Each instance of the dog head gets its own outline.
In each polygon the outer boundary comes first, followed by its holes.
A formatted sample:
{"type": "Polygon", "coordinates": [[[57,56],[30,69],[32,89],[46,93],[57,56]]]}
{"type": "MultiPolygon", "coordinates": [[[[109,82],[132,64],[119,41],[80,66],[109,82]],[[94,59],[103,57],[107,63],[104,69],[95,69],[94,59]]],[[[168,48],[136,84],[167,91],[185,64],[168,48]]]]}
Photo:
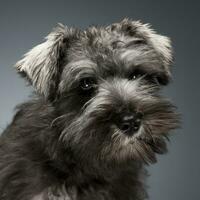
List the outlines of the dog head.
{"type": "Polygon", "coordinates": [[[171,75],[172,50],[169,38],[159,35],[146,24],[142,24],[141,22],[124,19],[123,21],[104,27],[90,27],[85,30],[79,30],[75,28],[69,28],[60,24],[46,37],[46,41],[35,47],[26,54],[16,65],[17,70],[28,78],[36,90],[36,92],[52,104],[59,115],[52,123],[61,123],[62,130],[58,139],[68,147],[78,156],[86,160],[103,161],[122,161],[132,159],[141,160],[147,163],[156,161],[155,154],[166,152],[166,145],[165,140],[170,130],[177,128],[178,118],[173,105],[159,94],[160,89],[169,82],[171,75]]]}

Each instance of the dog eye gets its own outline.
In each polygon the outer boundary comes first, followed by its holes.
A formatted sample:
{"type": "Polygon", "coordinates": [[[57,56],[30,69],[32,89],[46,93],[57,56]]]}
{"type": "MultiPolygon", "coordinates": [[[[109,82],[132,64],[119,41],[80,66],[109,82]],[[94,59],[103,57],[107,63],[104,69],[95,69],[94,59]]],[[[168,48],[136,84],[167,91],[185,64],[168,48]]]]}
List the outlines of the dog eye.
{"type": "Polygon", "coordinates": [[[94,88],[95,86],[95,80],[92,78],[83,78],[80,82],[80,86],[82,90],[87,91],[88,91],[94,88]]]}
{"type": "Polygon", "coordinates": [[[134,80],[142,76],[141,74],[134,74],[132,77],[133,81],[134,80]]]}
{"type": "Polygon", "coordinates": [[[129,77],[130,80],[136,80],[136,79],[145,75],[145,73],[141,72],[137,70],[133,72],[129,77]]]}

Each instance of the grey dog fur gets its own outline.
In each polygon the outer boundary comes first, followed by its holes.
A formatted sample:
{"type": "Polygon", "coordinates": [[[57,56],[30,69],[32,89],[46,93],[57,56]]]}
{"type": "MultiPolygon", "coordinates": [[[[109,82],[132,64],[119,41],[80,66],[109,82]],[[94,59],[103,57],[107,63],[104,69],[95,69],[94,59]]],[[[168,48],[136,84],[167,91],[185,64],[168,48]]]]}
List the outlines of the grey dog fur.
{"type": "Polygon", "coordinates": [[[166,141],[171,130],[178,127],[178,115],[172,103],[161,96],[160,89],[170,81],[171,77],[172,51],[170,38],[158,34],[147,24],[125,19],[118,23],[114,23],[108,26],[92,26],[84,30],[76,28],[69,28],[60,24],[47,36],[44,42],[31,49],[15,66],[18,72],[29,81],[35,89],[35,93],[29,101],[18,106],[17,111],[10,125],[5,129],[0,138],[0,200],[143,200],[148,198],[144,181],[147,174],[145,169],[145,165],[156,162],[156,153],[161,154],[167,152],[166,141]],[[143,115],[141,127],[134,135],[128,136],[121,131],[114,123],[115,117],[125,112],[141,112],[143,115]],[[94,79],[93,91],[88,94],[81,90],[80,81],[87,78],[94,79]],[[140,76],[133,79],[132,77],[137,72],[140,76]]]}

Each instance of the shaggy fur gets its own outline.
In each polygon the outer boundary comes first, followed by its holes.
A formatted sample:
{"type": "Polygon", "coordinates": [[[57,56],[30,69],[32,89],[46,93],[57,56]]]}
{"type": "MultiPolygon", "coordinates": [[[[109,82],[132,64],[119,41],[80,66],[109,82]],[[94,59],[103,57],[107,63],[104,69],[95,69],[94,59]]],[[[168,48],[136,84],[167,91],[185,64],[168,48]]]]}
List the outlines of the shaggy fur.
{"type": "Polygon", "coordinates": [[[170,131],[178,126],[178,117],[172,104],[161,96],[159,90],[170,81],[171,72],[170,65],[172,61],[171,45],[169,38],[159,35],[147,25],[137,21],[125,20],[105,27],[90,27],[85,30],[80,30],[76,28],[69,28],[60,24],[47,36],[45,41],[32,49],[16,64],[16,69],[35,87],[35,94],[31,100],[19,106],[13,120],[0,137],[0,200],[143,200],[147,198],[144,181],[146,174],[144,168],[146,164],[156,162],[156,153],[161,154],[166,153],[166,140],[170,131]],[[130,131],[126,131],[129,127],[120,120],[128,115],[134,116],[134,125],[130,131]]]}

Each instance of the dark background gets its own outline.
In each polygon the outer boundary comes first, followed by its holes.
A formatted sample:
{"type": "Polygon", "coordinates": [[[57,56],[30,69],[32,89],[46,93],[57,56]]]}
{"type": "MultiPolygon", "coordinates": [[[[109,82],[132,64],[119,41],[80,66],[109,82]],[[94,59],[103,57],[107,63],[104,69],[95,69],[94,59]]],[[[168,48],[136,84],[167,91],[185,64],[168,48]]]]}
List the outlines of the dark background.
{"type": "Polygon", "coordinates": [[[0,133],[11,120],[14,113],[13,109],[15,105],[27,99],[31,89],[30,87],[25,87],[25,83],[15,72],[12,66],[26,52],[32,47],[41,42],[44,37],[48,34],[55,25],[59,22],[69,26],[75,26],[83,28],[89,25],[94,24],[106,25],[120,20],[126,17],[134,19],[139,19],[150,24],[160,33],[171,37],[175,52],[175,62],[173,68],[173,81],[164,93],[171,98],[179,108],[179,112],[182,113],[182,128],[174,132],[169,145],[169,154],[159,157],[159,162],[152,166],[148,167],[151,175],[148,180],[150,200],[196,200],[200,199],[200,171],[200,134],[198,129],[200,105],[199,80],[200,70],[199,61],[200,57],[199,53],[200,37],[200,3],[197,1],[187,1],[169,0],[165,1],[157,0],[117,0],[97,1],[93,0],[67,1],[43,1],[39,0],[29,1],[12,1],[8,0],[4,2],[0,0],[0,133]]]}

